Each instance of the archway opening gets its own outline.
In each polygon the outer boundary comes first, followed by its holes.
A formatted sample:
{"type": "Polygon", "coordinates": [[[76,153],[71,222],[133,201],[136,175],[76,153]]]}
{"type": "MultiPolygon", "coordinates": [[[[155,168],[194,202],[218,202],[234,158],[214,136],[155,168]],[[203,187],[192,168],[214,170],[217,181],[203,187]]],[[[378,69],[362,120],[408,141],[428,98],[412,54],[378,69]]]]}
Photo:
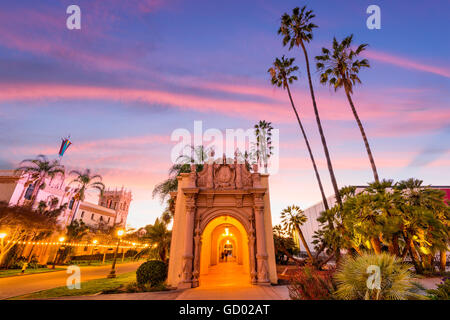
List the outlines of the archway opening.
{"type": "Polygon", "coordinates": [[[200,286],[226,286],[241,285],[244,283],[250,283],[250,275],[248,239],[247,232],[241,222],[232,216],[223,215],[213,219],[205,227],[202,234],[202,244],[200,258],[200,276],[199,278],[200,286]]]}

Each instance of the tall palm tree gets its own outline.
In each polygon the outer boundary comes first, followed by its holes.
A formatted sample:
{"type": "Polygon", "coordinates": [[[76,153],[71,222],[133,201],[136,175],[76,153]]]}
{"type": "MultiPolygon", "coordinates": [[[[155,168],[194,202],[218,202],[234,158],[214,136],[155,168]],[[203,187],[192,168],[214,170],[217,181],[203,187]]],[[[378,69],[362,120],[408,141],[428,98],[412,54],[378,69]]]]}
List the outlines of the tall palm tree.
{"type": "Polygon", "coordinates": [[[266,174],[268,171],[268,160],[273,153],[272,138],[272,132],[273,128],[271,122],[267,122],[264,120],[260,120],[254,127],[255,131],[256,141],[256,155],[258,163],[261,162],[263,165],[266,174]]]}
{"type": "Polygon", "coordinates": [[[102,196],[105,189],[105,185],[101,182],[102,180],[102,176],[98,174],[91,174],[91,169],[86,169],[83,171],[73,170],[68,174],[77,176],[68,184],[74,184],[72,183],[78,184],[79,188],[76,194],[76,197],[78,201],[76,208],[68,219],[72,221],[79,206],[81,202],[85,200],[85,195],[86,191],[90,190],[95,190],[100,192],[102,196]]]}
{"type": "Polygon", "coordinates": [[[315,260],[311,252],[302,232],[300,227],[307,221],[307,217],[300,208],[299,206],[293,205],[284,209],[281,213],[281,221],[284,227],[289,233],[293,234],[294,231],[297,232],[307,252],[308,256],[313,264],[315,260]]]}
{"type": "Polygon", "coordinates": [[[65,176],[65,171],[64,166],[60,164],[57,160],[50,161],[45,155],[39,155],[34,159],[26,159],[21,162],[19,167],[15,169],[15,172],[21,172],[30,176],[31,180],[35,180],[33,191],[31,197],[31,207],[35,203],[39,190],[43,187],[47,178],[53,178],[58,175],[65,176]]]}
{"type": "Polygon", "coordinates": [[[301,9],[297,7],[293,9],[291,16],[286,13],[282,15],[280,28],[277,33],[283,36],[283,45],[285,46],[289,43],[289,51],[294,47],[301,47],[305,58],[309,87],[317,124],[323,147],[331,180],[337,203],[342,205],[342,202],[331,161],[325,137],[323,131],[312,84],[309,60],[305,44],[310,42],[313,39],[312,30],[318,27],[310,21],[315,17],[312,10],[306,11],[306,5],[301,9]]]}
{"type": "Polygon", "coordinates": [[[80,201],[84,201],[86,191],[90,189],[99,191],[102,196],[105,186],[102,182],[102,176],[98,174],[91,174],[91,169],[85,169],[84,171],[72,170],[69,174],[77,176],[69,184],[76,183],[79,185],[79,189],[77,193],[78,197],[80,201]]]}
{"type": "Polygon", "coordinates": [[[334,37],[331,51],[326,48],[322,48],[323,55],[317,56],[315,58],[317,62],[316,66],[319,72],[321,72],[320,81],[323,84],[327,84],[333,87],[335,91],[343,87],[352,111],[361,133],[371,165],[375,181],[379,183],[379,178],[372,152],[363,126],[355,107],[351,96],[353,92],[354,85],[361,82],[358,74],[361,68],[369,68],[370,66],[367,59],[360,60],[356,59],[360,53],[364,51],[368,44],[361,44],[354,50],[351,48],[352,44],[353,34],[341,40],[340,44],[334,37]]]}
{"type": "Polygon", "coordinates": [[[308,150],[313,167],[319,187],[321,194],[325,210],[329,209],[327,200],[325,195],[320,177],[313,154],[305,131],[293,101],[292,96],[290,90],[289,84],[298,79],[296,75],[292,75],[292,73],[298,70],[298,66],[293,65],[295,58],[286,59],[284,54],[281,59],[277,58],[275,60],[272,67],[268,71],[271,75],[271,81],[273,85],[278,87],[282,87],[287,90],[291,105],[296,117],[303,136],[308,150]]]}
{"type": "Polygon", "coordinates": [[[146,233],[143,239],[149,240],[153,245],[158,254],[161,261],[165,262],[169,249],[171,238],[171,231],[167,229],[167,224],[158,218],[157,217],[154,224],[145,226],[146,233]]]}

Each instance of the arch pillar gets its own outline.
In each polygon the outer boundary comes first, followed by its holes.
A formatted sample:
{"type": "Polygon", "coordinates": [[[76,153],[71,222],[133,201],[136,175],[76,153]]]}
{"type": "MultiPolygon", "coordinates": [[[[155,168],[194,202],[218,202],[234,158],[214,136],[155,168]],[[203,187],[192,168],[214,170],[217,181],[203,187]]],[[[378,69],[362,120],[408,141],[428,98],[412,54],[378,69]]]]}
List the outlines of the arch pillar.
{"type": "Polygon", "coordinates": [[[197,287],[199,286],[200,264],[200,258],[201,246],[202,242],[201,238],[200,219],[197,214],[196,220],[196,224],[194,240],[194,260],[193,277],[192,287],[197,287]]]}
{"type": "Polygon", "coordinates": [[[253,221],[254,219],[252,215],[249,219],[250,223],[250,228],[248,232],[248,238],[249,254],[250,274],[251,281],[252,285],[257,283],[257,279],[255,256],[255,230],[253,226],[253,221]]]}
{"type": "Polygon", "coordinates": [[[263,195],[259,193],[254,193],[254,210],[256,230],[256,234],[257,242],[256,240],[257,250],[256,254],[257,264],[257,284],[268,284],[270,283],[268,275],[268,256],[266,246],[266,238],[264,222],[264,206],[263,195]]]}
{"type": "Polygon", "coordinates": [[[193,281],[193,266],[194,254],[193,250],[194,229],[194,220],[196,212],[196,194],[199,190],[194,188],[193,192],[186,193],[186,217],[185,234],[184,253],[182,257],[183,261],[182,274],[182,280],[179,284],[179,288],[188,288],[192,287],[193,281]]]}

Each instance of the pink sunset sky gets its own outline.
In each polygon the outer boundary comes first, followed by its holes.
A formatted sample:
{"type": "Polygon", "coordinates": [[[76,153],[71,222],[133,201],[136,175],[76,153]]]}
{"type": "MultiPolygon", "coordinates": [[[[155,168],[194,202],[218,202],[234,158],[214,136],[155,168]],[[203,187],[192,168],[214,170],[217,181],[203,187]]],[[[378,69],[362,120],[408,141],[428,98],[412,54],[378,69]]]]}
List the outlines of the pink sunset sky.
{"type": "MultiPolygon", "coordinates": [[[[167,178],[171,160],[171,151],[177,142],[170,139],[173,131],[181,127],[193,132],[194,121],[202,120],[204,129],[249,129],[260,120],[270,121],[280,132],[280,171],[270,177],[270,188],[273,222],[279,222],[279,213],[286,206],[295,203],[305,208],[320,201],[320,195],[306,148],[285,92],[271,86],[267,70],[275,58],[284,54],[295,59],[300,69],[299,80],[292,85],[293,97],[306,127],[327,194],[333,194],[308,91],[304,61],[300,50],[284,48],[277,33],[281,15],[297,6],[307,5],[316,12],[314,39],[308,46],[311,61],[323,46],[329,47],[334,35],[339,39],[353,33],[355,43],[369,43],[365,56],[372,66],[359,74],[363,84],[355,88],[354,101],[367,133],[381,178],[398,180],[414,177],[433,185],[450,185],[450,109],[449,102],[450,76],[448,29],[449,1],[437,1],[432,7],[421,1],[381,2],[382,26],[381,30],[368,30],[366,25],[368,1],[353,0],[338,4],[333,1],[218,1],[149,0],[141,1],[96,0],[46,1],[1,1],[0,11],[0,169],[13,169],[21,160],[43,154],[56,159],[61,137],[70,135],[73,142],[62,161],[68,169],[90,168],[104,177],[104,183],[111,187],[125,187],[132,190],[134,199],[131,206],[128,222],[133,228],[153,223],[165,206],[151,196],[155,184],[167,178]],[[71,4],[79,5],[82,12],[82,30],[66,29],[66,8],[71,4]]],[[[339,186],[365,184],[373,179],[363,142],[344,94],[320,85],[312,63],[314,84],[320,113],[339,186]]]]}

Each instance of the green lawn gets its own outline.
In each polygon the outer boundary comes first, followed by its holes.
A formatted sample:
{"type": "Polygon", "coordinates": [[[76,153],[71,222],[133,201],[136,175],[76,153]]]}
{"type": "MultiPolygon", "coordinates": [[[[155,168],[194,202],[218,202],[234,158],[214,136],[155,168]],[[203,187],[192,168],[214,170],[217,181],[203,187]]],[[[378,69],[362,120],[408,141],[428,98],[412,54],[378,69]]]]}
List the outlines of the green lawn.
{"type": "MultiPolygon", "coordinates": [[[[110,260],[105,260],[105,263],[102,263],[102,261],[95,260],[90,262],[90,264],[88,260],[83,260],[73,261],[70,263],[71,265],[86,266],[100,266],[111,265],[113,261],[112,259],[110,260]]],[[[116,264],[120,264],[125,263],[143,261],[147,261],[147,259],[146,258],[135,260],[131,258],[125,258],[123,262],[122,262],[121,258],[116,259],[116,264]]]]}
{"type": "Polygon", "coordinates": [[[136,280],[136,272],[133,271],[119,275],[115,278],[111,279],[104,278],[81,282],[81,289],[69,289],[65,286],[42,291],[30,294],[20,296],[9,299],[11,300],[45,299],[67,296],[73,296],[90,295],[98,293],[104,290],[111,290],[116,289],[122,286],[132,282],[136,280]]]}
{"type": "MultiPolygon", "coordinates": [[[[49,268],[39,268],[35,269],[31,268],[30,269],[26,269],[25,274],[25,275],[30,274],[34,274],[41,273],[58,271],[65,270],[64,268],[57,268],[53,269],[49,268]]],[[[0,278],[14,276],[21,275],[21,269],[9,269],[5,270],[0,270],[0,278]]]]}

